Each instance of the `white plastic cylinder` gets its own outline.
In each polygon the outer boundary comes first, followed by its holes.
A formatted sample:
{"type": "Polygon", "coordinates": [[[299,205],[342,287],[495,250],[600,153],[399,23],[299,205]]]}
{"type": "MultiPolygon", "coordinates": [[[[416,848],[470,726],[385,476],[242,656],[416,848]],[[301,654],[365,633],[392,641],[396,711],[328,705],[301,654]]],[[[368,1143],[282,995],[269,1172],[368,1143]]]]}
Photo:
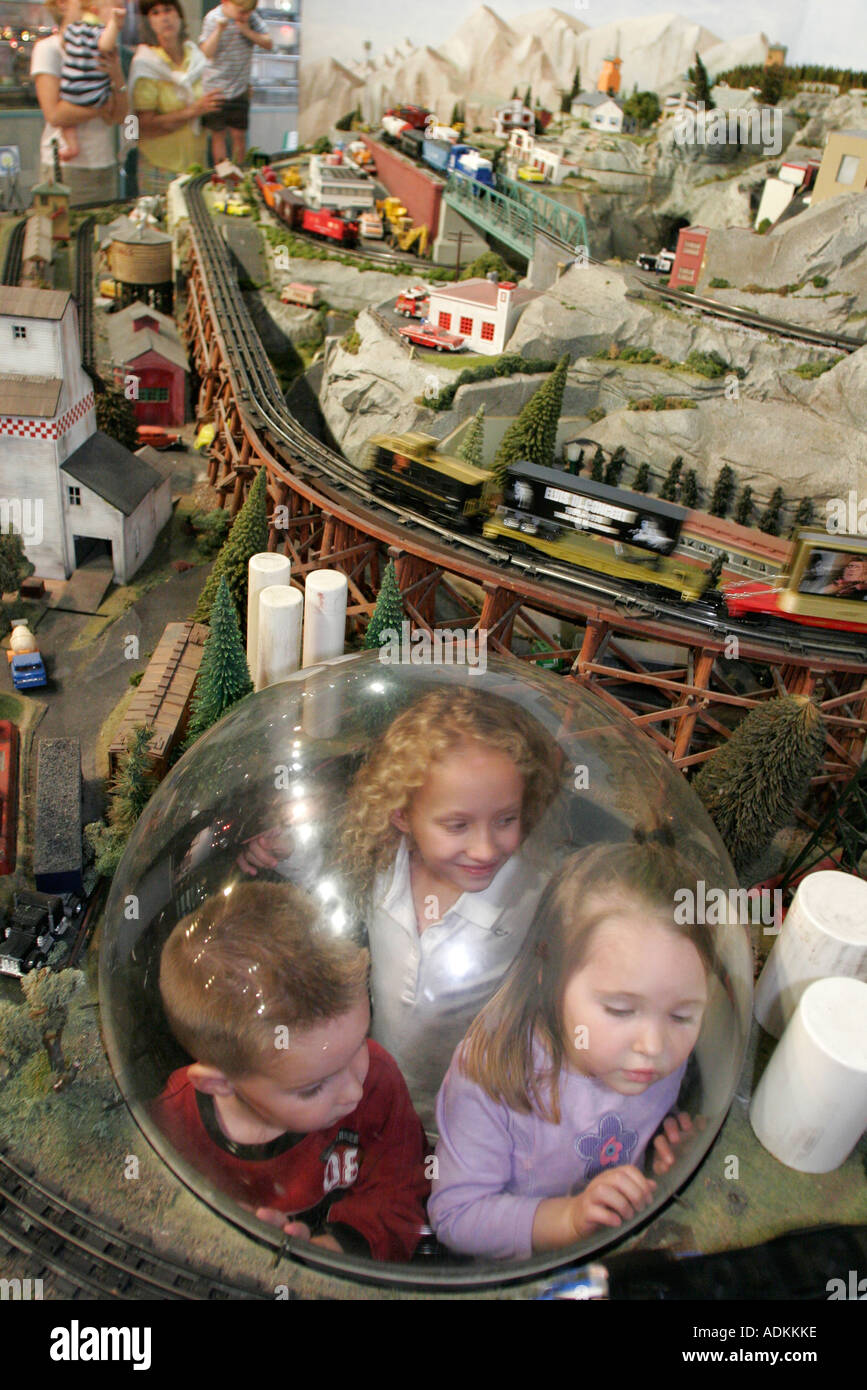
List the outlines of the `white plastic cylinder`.
{"type": "Polygon", "coordinates": [[[299,590],[288,585],[274,585],[260,591],[258,606],[258,644],[255,686],[257,691],[284,680],[299,668],[303,600],[299,590]]]}
{"type": "Polygon", "coordinates": [[[261,552],[251,556],[248,566],[247,645],[247,661],[256,689],[261,688],[256,681],[258,657],[259,608],[259,594],[267,588],[276,585],[287,586],[290,582],[291,563],[288,557],[279,553],[261,552]]]}
{"type": "Polygon", "coordinates": [[[831,978],[817,981],[806,987],[793,1016],[773,1054],[755,1092],[750,1109],[750,1122],[762,1145],[784,1164],[803,1172],[819,1173],[832,1171],[845,1161],[867,1126],[867,983],[855,979],[831,978]]]}
{"type": "Polygon", "coordinates": [[[778,1038],[791,1017],[805,989],[814,980],[831,977],[850,977],[867,982],[867,881],[832,869],[809,875],[800,883],[780,933],[770,952],[756,987],[754,1006],[755,1017],[764,1029],[778,1038]]]}
{"type": "Polygon", "coordinates": [[[342,655],[344,651],[348,586],[347,575],[333,570],[316,570],[308,573],[305,583],[303,654],[302,665],[306,667],[342,655]]]}

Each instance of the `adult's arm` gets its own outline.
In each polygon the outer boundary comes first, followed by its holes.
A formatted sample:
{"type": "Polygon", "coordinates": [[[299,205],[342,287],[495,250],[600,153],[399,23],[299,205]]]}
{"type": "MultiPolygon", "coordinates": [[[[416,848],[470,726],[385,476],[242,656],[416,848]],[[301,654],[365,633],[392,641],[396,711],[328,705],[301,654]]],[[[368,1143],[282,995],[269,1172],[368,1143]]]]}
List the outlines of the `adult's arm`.
{"type": "Polygon", "coordinates": [[[101,55],[101,61],[111,83],[111,91],[108,99],[98,110],[101,117],[106,124],[112,125],[120,123],[128,114],[129,106],[126,82],[118,50],[108,55],[101,55]]]}
{"type": "Polygon", "coordinates": [[[47,124],[61,128],[83,124],[102,115],[102,108],[79,106],[60,98],[60,79],[49,73],[38,73],[34,79],[37,98],[41,110],[47,124]]]}
{"type": "Polygon", "coordinates": [[[223,92],[212,91],[205,94],[194,102],[175,111],[160,113],[136,105],[135,94],[133,94],[133,107],[139,122],[140,134],[145,137],[173,133],[195,118],[218,108],[224,101],[223,92]]]}

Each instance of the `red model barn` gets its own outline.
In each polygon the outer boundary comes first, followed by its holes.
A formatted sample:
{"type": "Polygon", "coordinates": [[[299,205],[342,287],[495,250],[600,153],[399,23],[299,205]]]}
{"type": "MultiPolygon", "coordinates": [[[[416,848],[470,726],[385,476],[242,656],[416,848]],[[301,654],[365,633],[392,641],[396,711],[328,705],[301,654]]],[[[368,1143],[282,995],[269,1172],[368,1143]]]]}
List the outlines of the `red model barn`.
{"type": "Polygon", "coordinates": [[[188,359],[177,328],[172,318],[138,301],[107,318],[108,334],[116,385],[132,400],[138,424],[175,426],[184,424],[188,359]]]}

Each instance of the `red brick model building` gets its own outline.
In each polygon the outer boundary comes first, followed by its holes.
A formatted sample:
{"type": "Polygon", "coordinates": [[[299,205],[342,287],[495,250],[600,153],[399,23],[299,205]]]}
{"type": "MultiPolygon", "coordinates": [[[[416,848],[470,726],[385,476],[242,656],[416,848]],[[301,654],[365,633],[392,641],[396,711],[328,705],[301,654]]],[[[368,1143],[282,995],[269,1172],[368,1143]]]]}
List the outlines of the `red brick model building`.
{"type": "Polygon", "coordinates": [[[669,288],[694,288],[699,281],[705,258],[707,240],[709,233],[708,227],[692,226],[681,229],[669,283],[669,288]]]}
{"type": "Polygon", "coordinates": [[[188,368],[188,358],[173,319],[139,301],[107,319],[111,358],[118,388],[130,387],[128,392],[139,424],[170,426],[183,425],[185,418],[186,376],[188,368]]]}

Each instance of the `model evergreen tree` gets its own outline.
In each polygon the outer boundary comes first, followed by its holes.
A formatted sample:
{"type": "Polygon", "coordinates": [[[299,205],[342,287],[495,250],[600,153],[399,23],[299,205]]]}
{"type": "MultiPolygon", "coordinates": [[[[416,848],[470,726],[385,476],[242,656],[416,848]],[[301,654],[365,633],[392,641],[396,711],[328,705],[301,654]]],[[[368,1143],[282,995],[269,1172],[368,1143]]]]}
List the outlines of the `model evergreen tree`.
{"type": "Polygon", "coordinates": [[[749,525],[754,508],[753,495],[752,488],[748,485],[744,486],[735,511],[734,519],[738,524],[745,525],[749,525]]]}
{"type": "Polygon", "coordinates": [[[153,731],[142,724],[134,728],[128,738],[126,755],[121,762],[116,776],[109,787],[109,805],[108,818],[111,826],[126,839],[138,820],[156,785],[156,779],[153,773],[148,750],[153,737],[153,731]]]}
{"type": "Polygon", "coordinates": [[[189,747],[198,737],[219,720],[236,703],[253,690],[237,617],[226,577],[222,574],[210,617],[210,633],[205,643],[192,704],[190,724],[185,746],[189,747]]]}
{"type": "Polygon", "coordinates": [[[242,508],[236,517],[228,537],[218,555],[211,573],[200,596],[193,618],[197,622],[207,623],[217,594],[221,577],[225,575],[235,607],[242,638],[246,639],[246,625],[248,566],[252,556],[267,549],[268,529],[266,506],[266,471],[263,465],[259,469],[242,508]]]}
{"type": "Polygon", "coordinates": [[[575,70],[573,81],[570,93],[570,99],[573,100],[579,95],[582,89],[581,82],[581,70],[579,64],[575,70]]]}
{"type": "Polygon", "coordinates": [[[767,506],[762,513],[758,525],[760,530],[766,534],[779,536],[781,513],[784,499],[782,489],[778,486],[773,492],[767,506]]]}
{"type": "Polygon", "coordinates": [[[74,997],[82,991],[84,984],[83,972],[76,970],[55,971],[45,967],[23,977],[21,982],[30,1016],[40,1030],[52,1071],[60,1075],[61,1080],[55,1083],[55,1089],[60,1089],[63,1084],[73,1079],[79,1068],[77,1063],[67,1071],[61,1048],[61,1035],[68,1019],[69,1007],[74,997]]]}
{"type": "Polygon", "coordinates": [[[714,104],[711,94],[711,86],[709,76],[698,52],[695,52],[695,66],[688,69],[688,79],[691,85],[690,95],[697,102],[703,103],[706,110],[712,109],[714,104]]]}
{"type": "Polygon", "coordinates": [[[592,481],[602,482],[604,478],[605,464],[605,457],[601,445],[597,445],[591,464],[591,471],[590,476],[592,481]]]}
{"type": "Polygon", "coordinates": [[[777,64],[763,69],[760,85],[759,101],[763,105],[776,106],[783,94],[785,76],[783,68],[777,64]]]}
{"type": "Polygon", "coordinates": [[[812,498],[808,497],[803,497],[799,503],[795,515],[792,527],[789,534],[789,538],[793,540],[799,528],[809,526],[812,522],[814,518],[814,504],[812,498]]]}
{"type": "Polygon", "coordinates": [[[680,488],[680,479],[684,461],[682,456],[677,456],[671,465],[659,493],[661,500],[677,502],[680,488]]]}
{"type": "Polygon", "coordinates": [[[703,765],[693,784],[708,810],[739,872],[759,856],[780,828],[789,822],[801,804],[820,763],[825,743],[825,726],[819,709],[808,696],[790,695],[764,702],[749,712],[728,740],[703,765]]]}
{"type": "Polygon", "coordinates": [[[481,405],[476,413],[470,426],[465,435],[458,452],[459,457],[469,464],[478,468],[483,468],[484,427],[485,411],[485,406],[481,405]]]}
{"type": "Polygon", "coordinates": [[[519,460],[526,460],[547,467],[553,467],[554,463],[557,430],[570,360],[568,354],[563,354],[554,370],[547,379],[536,391],[506,431],[492,465],[492,471],[498,484],[502,485],[508,466],[519,460]]]}
{"type": "Polygon", "coordinates": [[[388,639],[382,635],[390,630],[400,636],[404,613],[402,597],[397,582],[395,566],[393,561],[389,561],[383,576],[375,606],[366,631],[363,643],[364,649],[379,649],[388,639]]]}
{"type": "Polygon", "coordinates": [[[709,511],[711,515],[723,517],[727,515],[735,490],[735,475],[733,469],[727,465],[723,465],[717,477],[713,491],[709,511]]]}
{"type": "Polygon", "coordinates": [[[126,399],[122,391],[105,388],[95,390],[95,404],[97,429],[112,437],[129,450],[134,451],[138,446],[138,423],[132,402],[126,399]]]}
{"type": "Polygon", "coordinates": [[[688,508],[695,508],[698,504],[698,486],[696,473],[694,469],[689,469],[683,476],[683,480],[681,488],[680,499],[681,505],[688,508]]]}
{"type": "Polygon", "coordinates": [[[727,553],[723,552],[718,552],[714,557],[706,572],[703,590],[705,593],[713,589],[717,586],[722,574],[723,568],[728,559],[727,553]]]}
{"type": "Polygon", "coordinates": [[[636,492],[645,494],[651,492],[650,467],[649,463],[645,461],[641,463],[638,469],[634,480],[632,484],[632,490],[636,492]]]}
{"type": "Polygon", "coordinates": [[[624,446],[619,445],[607,463],[604,474],[604,483],[613,486],[618,486],[626,461],[626,451],[624,446]]]}
{"type": "Polygon", "coordinates": [[[531,110],[533,109],[531,88],[529,85],[523,97],[523,104],[531,110]]]}
{"type": "Polygon", "coordinates": [[[0,532],[0,593],[17,593],[23,579],[34,572],[34,566],[27,558],[24,552],[21,536],[11,528],[7,531],[0,532]]]}

